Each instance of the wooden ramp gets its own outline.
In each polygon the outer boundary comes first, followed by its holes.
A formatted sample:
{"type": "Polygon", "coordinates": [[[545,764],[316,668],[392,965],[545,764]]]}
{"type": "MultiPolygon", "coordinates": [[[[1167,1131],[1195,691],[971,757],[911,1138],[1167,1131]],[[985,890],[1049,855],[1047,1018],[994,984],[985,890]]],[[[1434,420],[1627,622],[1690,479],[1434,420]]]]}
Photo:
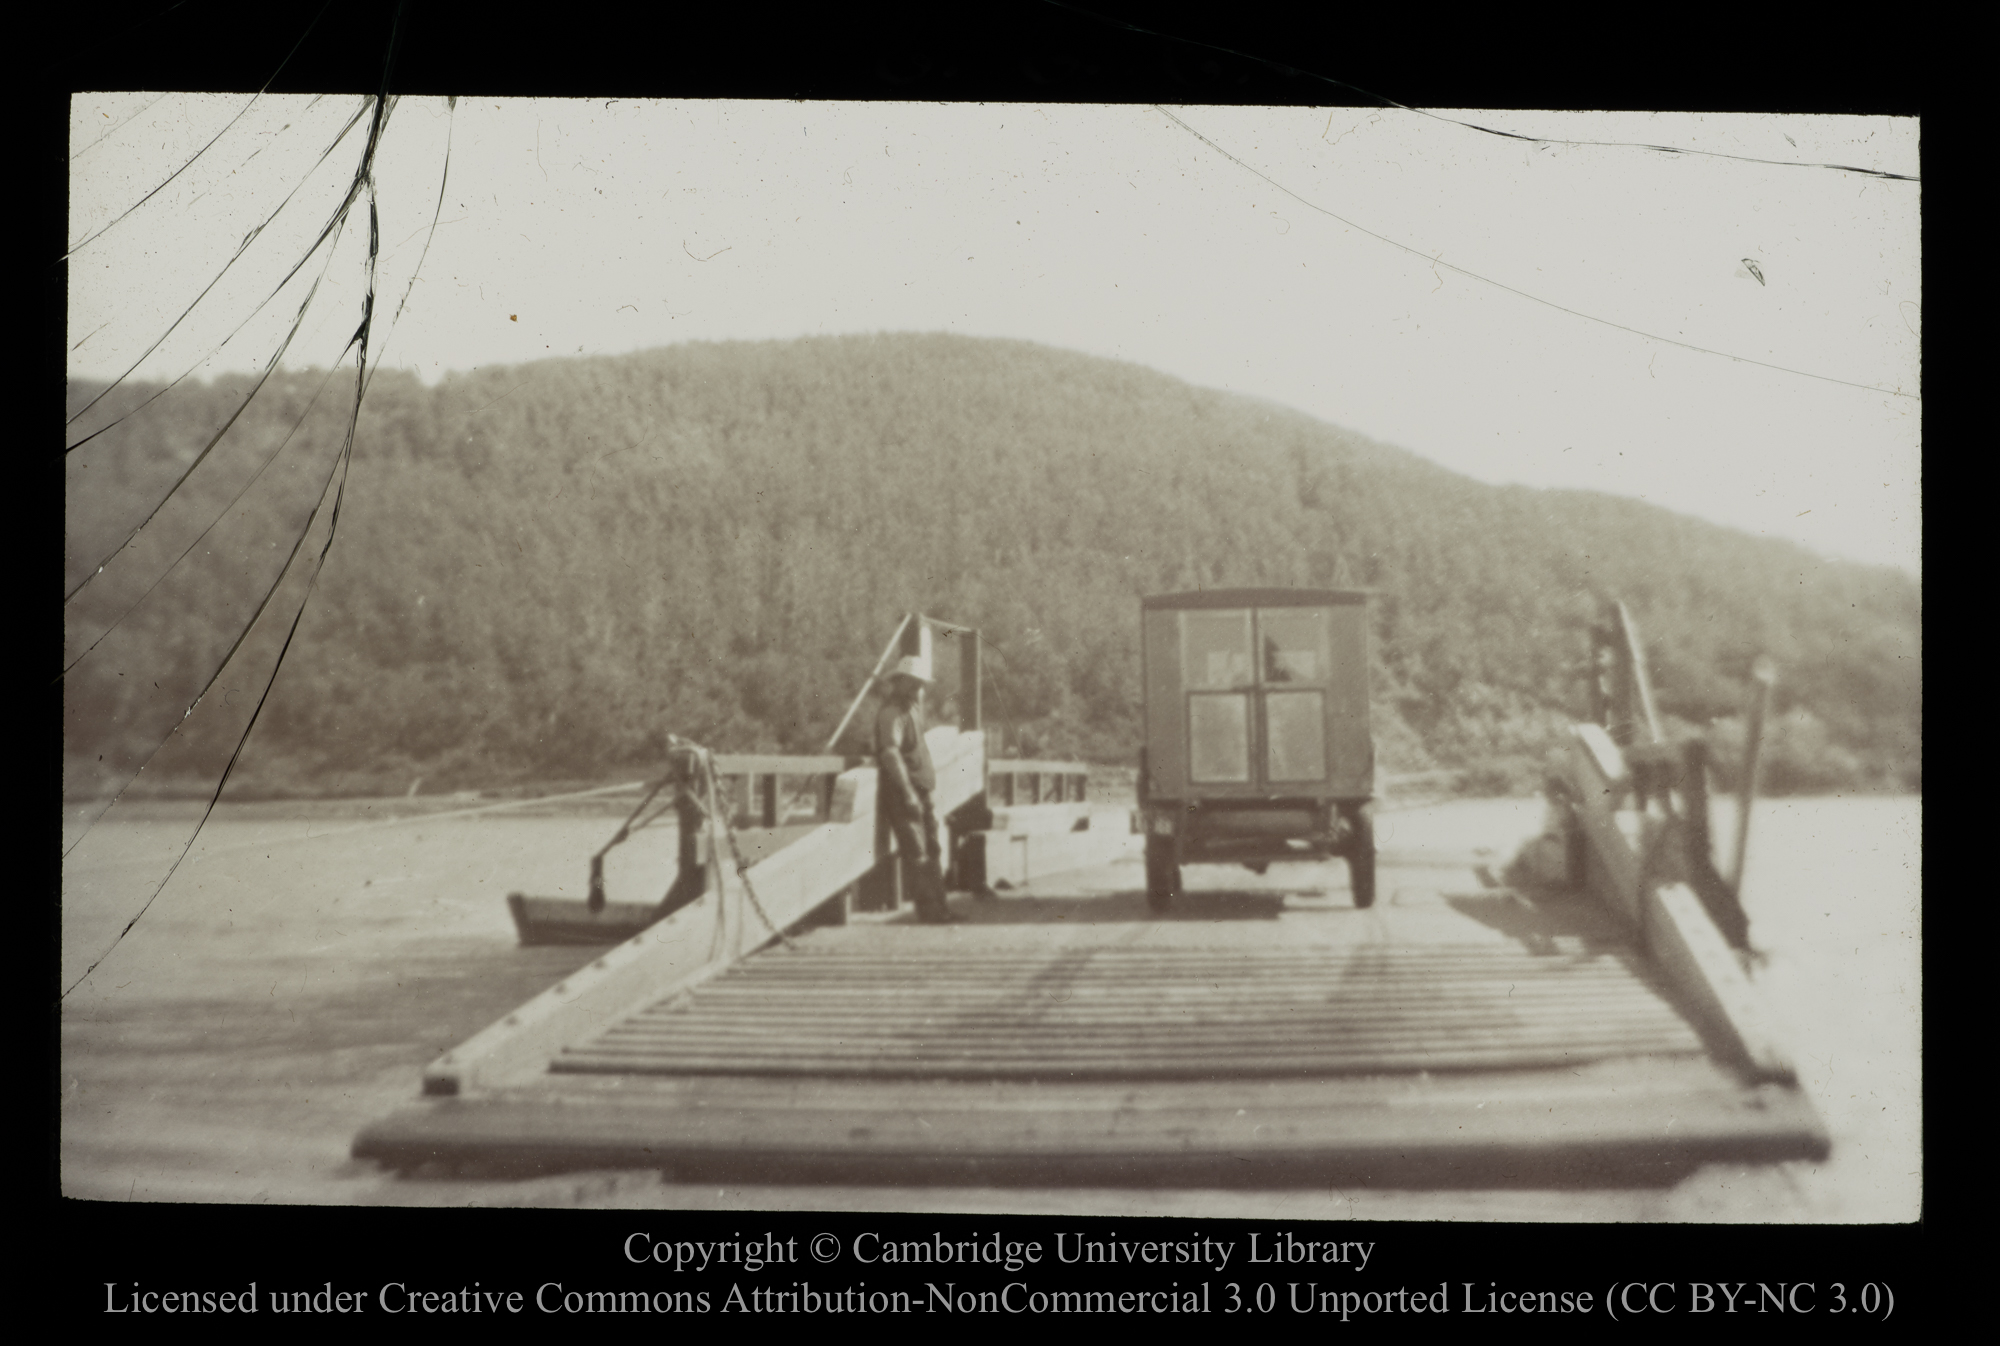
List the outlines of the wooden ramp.
{"type": "Polygon", "coordinates": [[[1480,896],[1468,873],[1390,867],[1387,909],[1355,911],[1338,890],[1322,898],[1275,890],[1195,892],[1172,920],[1147,917],[1134,864],[1015,899],[958,905],[973,922],[946,928],[883,923],[822,930],[747,958],[697,985],[606,1019],[547,1054],[539,1074],[468,1096],[441,1098],[368,1129],[354,1152],[400,1168],[529,1172],[578,1167],[649,1167],[684,1181],[1266,1186],[1311,1183],[1452,1186],[1672,1183],[1707,1161],[1763,1162],[1825,1155],[1826,1134],[1796,1086],[1739,1067],[1676,988],[1589,904],[1538,908],[1508,894],[1480,896]]]}
{"type": "Polygon", "coordinates": [[[938,927],[832,931],[748,960],[691,995],[644,1009],[552,1060],[554,1072],[1030,1080],[1052,1081],[1304,1077],[1366,1073],[1575,1066],[1618,1056],[1701,1054],[1701,1039],[1660,996],[1629,953],[1534,956],[1504,945],[1242,947],[1203,942],[1198,926],[1160,927],[1194,940],[1043,946],[997,930],[974,941],[938,927]]]}

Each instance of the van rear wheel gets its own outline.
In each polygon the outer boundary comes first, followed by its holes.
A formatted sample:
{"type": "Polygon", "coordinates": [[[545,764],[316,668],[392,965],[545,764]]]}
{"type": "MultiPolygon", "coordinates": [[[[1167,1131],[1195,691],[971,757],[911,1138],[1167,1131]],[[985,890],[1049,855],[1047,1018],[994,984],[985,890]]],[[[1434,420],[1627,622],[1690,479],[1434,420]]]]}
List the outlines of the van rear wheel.
{"type": "Polygon", "coordinates": [[[1353,901],[1356,909],[1367,909],[1374,904],[1376,893],[1376,852],[1371,819],[1366,813],[1357,812],[1351,819],[1353,830],[1347,853],[1353,901]]]}
{"type": "Polygon", "coordinates": [[[1162,913],[1168,910],[1179,895],[1181,886],[1180,868],[1171,841],[1148,837],[1146,852],[1147,903],[1154,913],[1162,913]]]}

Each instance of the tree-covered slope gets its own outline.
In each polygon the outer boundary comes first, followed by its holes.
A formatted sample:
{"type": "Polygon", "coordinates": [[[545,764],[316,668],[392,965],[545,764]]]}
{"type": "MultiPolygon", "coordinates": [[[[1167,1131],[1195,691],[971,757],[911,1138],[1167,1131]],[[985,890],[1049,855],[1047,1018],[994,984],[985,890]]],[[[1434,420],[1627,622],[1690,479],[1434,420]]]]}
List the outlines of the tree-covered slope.
{"type": "MultiPolygon", "coordinates": [[[[1625,598],[1647,636],[1663,710],[1689,725],[1735,716],[1752,656],[1767,650],[1784,669],[1774,787],[1914,787],[1921,765],[1920,591],[1900,572],[1840,563],[1614,496],[1485,485],[1275,405],[1196,388],[1150,370],[1017,342],[899,335],[700,345],[480,371],[427,388],[405,375],[377,377],[362,408],[335,546],[241,770],[268,788],[400,788],[412,775],[461,786],[630,772],[655,758],[668,731],[737,750],[820,748],[902,611],[920,610],[983,629],[989,643],[989,709],[1028,751],[1125,761],[1136,748],[1139,595],[1201,586],[1306,584],[1373,587],[1378,735],[1389,771],[1531,761],[1578,706],[1576,674],[1598,594],[1625,598]]],[[[114,763],[150,752],[269,582],[340,442],[348,385],[336,380],[264,480],[66,683],[66,741],[77,787],[97,754],[114,763]]],[[[239,385],[180,389],[98,437],[69,474],[72,584],[117,540],[230,413],[239,385]]],[[[147,556],[85,590],[71,616],[85,638],[120,612],[283,438],[324,375],[276,378],[141,540],[147,556]]],[[[235,737],[219,727],[189,756],[219,767],[235,737]]],[[[151,390],[117,389],[129,407],[151,390]]]]}

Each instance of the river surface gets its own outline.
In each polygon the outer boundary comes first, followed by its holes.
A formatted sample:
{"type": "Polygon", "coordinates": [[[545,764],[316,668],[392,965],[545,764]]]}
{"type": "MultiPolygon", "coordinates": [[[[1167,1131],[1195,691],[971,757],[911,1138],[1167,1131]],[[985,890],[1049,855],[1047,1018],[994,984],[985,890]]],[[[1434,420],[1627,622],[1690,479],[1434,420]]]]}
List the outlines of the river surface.
{"type": "MultiPolygon", "coordinates": [[[[1278,1192],[687,1187],[648,1173],[596,1173],[515,1181],[404,1180],[347,1156],[360,1128],[415,1101],[422,1066],[595,956],[592,950],[520,948],[504,906],[507,891],[582,895],[588,857],[616,828],[615,806],[427,814],[399,801],[322,806],[246,805],[211,817],[164,888],[151,892],[190,836],[195,811],[161,806],[102,824],[68,857],[62,894],[61,1183],[65,1195],[102,1200],[309,1204],[573,1206],[767,1210],[802,1209],[1431,1220],[1908,1222],[1922,1214],[1921,800],[1871,797],[1759,802],[1744,893],[1764,962],[1756,978],[1786,1032],[1805,1086],[1834,1136],[1827,1163],[1705,1169],[1672,1189],[1637,1191],[1278,1192]]],[[[1397,852],[1500,863],[1541,824],[1540,801],[1464,801],[1383,813],[1377,831],[1386,862],[1397,852]]],[[[672,877],[673,831],[646,830],[611,855],[608,886],[613,899],[655,900],[672,877]]],[[[1718,805],[1719,851],[1727,857],[1734,813],[1718,805]]],[[[1107,881],[1144,883],[1133,855],[1107,881]]]]}

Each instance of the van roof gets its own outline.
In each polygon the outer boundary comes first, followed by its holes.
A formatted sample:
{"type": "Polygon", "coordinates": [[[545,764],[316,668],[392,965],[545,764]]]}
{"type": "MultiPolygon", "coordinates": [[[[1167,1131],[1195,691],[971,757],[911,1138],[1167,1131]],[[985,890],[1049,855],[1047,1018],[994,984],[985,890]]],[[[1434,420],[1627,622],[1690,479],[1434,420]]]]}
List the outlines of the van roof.
{"type": "Polygon", "coordinates": [[[1262,607],[1309,607],[1363,604],[1366,600],[1368,591],[1294,588],[1236,588],[1232,589],[1207,589],[1142,597],[1142,610],[1262,607]]]}

